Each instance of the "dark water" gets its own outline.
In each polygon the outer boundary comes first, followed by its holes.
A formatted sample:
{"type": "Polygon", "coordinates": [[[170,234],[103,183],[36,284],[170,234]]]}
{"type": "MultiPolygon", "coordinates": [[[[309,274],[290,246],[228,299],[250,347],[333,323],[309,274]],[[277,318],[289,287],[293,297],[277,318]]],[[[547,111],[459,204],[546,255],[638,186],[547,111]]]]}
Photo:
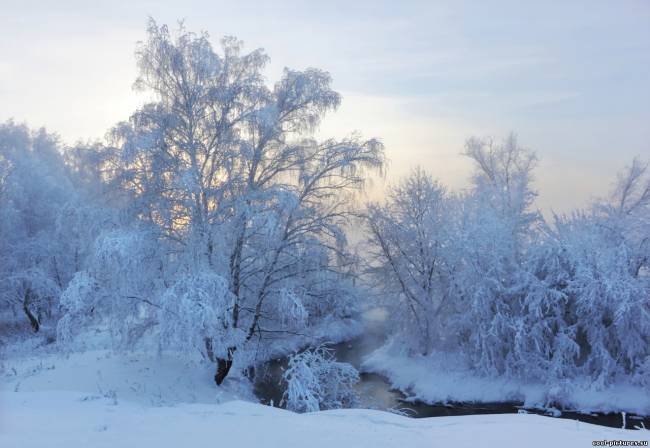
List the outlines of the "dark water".
{"type": "MultiPolygon", "coordinates": [[[[522,402],[469,403],[465,402],[431,404],[410,400],[401,392],[392,388],[385,377],[372,373],[360,373],[361,380],[356,386],[360,399],[359,408],[383,410],[400,413],[415,418],[485,414],[504,414],[525,412],[551,416],[618,428],[623,428],[623,415],[619,413],[613,414],[584,414],[571,411],[551,414],[545,411],[533,409],[525,409],[522,402]]],[[[366,330],[364,334],[351,340],[330,346],[339,361],[347,362],[359,369],[364,356],[381,347],[385,341],[385,336],[381,313],[377,311],[366,314],[366,330]]],[[[287,357],[268,362],[261,370],[256,371],[255,393],[262,403],[279,407],[284,391],[284,384],[282,384],[282,374],[287,365],[287,357]]],[[[650,416],[639,416],[628,413],[625,418],[625,426],[628,430],[640,427],[650,428],[650,416]]]]}

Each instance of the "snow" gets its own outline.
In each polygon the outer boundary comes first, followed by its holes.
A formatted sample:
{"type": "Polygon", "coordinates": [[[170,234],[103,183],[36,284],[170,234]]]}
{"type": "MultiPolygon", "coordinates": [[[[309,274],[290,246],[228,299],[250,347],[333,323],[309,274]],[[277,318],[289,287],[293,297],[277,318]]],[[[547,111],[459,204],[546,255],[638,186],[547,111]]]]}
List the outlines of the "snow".
{"type": "Polygon", "coordinates": [[[365,358],[362,367],[363,371],[378,373],[386,376],[393,387],[406,393],[413,399],[429,403],[458,401],[469,402],[488,402],[521,401],[526,407],[543,408],[554,402],[562,403],[565,408],[585,412],[629,412],[644,415],[650,414],[650,392],[638,386],[616,385],[599,390],[595,390],[575,380],[568,389],[550,388],[540,383],[526,383],[514,379],[481,377],[469,371],[458,356],[438,354],[427,356],[410,356],[399,349],[397,344],[388,343],[365,358]]]}
{"type": "MultiPolygon", "coordinates": [[[[423,373],[424,389],[435,388],[424,395],[457,394],[455,385],[449,392],[435,384],[446,381],[446,355],[441,361],[439,353],[452,353],[465,362],[461,372],[471,370],[477,377],[506,377],[515,383],[495,386],[502,390],[550,403],[570,398],[570,402],[600,406],[619,396],[613,392],[592,396],[590,390],[613,391],[627,384],[650,390],[650,278],[647,264],[650,260],[650,167],[637,160],[618,178],[616,190],[608,199],[596,200],[589,209],[548,221],[533,207],[536,194],[533,185],[536,156],[510,136],[499,144],[490,139],[469,139],[465,153],[475,164],[471,187],[462,194],[448,190],[419,168],[388,190],[383,204],[370,204],[366,224],[368,236],[364,253],[380,302],[389,308],[388,332],[400,341],[410,354],[436,353],[433,369],[444,373],[433,381],[423,373]],[[520,381],[534,388],[520,392],[520,381]],[[538,396],[536,383],[545,385],[538,396]]],[[[494,384],[479,385],[476,392],[461,390],[460,395],[494,394],[494,384]]],[[[626,392],[623,407],[639,399],[626,392]]]]}
{"type": "Polygon", "coordinates": [[[242,378],[228,378],[222,387],[217,388],[212,381],[210,365],[197,363],[190,366],[179,358],[116,354],[106,351],[89,351],[64,357],[52,355],[4,360],[0,386],[0,447],[154,447],[158,448],[184,446],[188,443],[238,447],[258,447],[263,439],[265,447],[313,447],[352,446],[356,447],[507,446],[590,446],[592,440],[648,440],[649,432],[613,429],[573,421],[526,414],[484,415],[414,419],[381,411],[358,409],[339,410],[300,414],[243,400],[254,400],[242,378]]]}
{"type": "Polygon", "coordinates": [[[105,350],[93,350],[88,352],[72,353],[67,356],[55,355],[43,355],[36,357],[14,358],[3,362],[2,379],[0,390],[40,395],[51,391],[62,392],[74,392],[82,399],[91,401],[108,398],[119,403],[125,400],[141,405],[154,406],[173,405],[181,403],[195,403],[214,404],[235,399],[255,400],[249,381],[233,375],[222,388],[215,387],[213,378],[215,371],[214,364],[200,362],[179,356],[159,356],[140,353],[120,354],[105,350]]]}
{"type": "Polygon", "coordinates": [[[2,394],[2,408],[5,412],[0,417],[0,446],[25,447],[143,447],[174,447],[197,444],[238,447],[330,447],[334,446],[373,447],[421,447],[444,446],[467,447],[512,445],[534,447],[591,446],[592,440],[648,440],[649,432],[613,429],[572,421],[527,414],[487,415],[414,419],[379,411],[365,410],[340,410],[302,414],[242,401],[232,401],[222,404],[184,404],[173,406],[153,407],[131,402],[121,402],[116,405],[109,399],[85,400],[78,392],[11,392],[2,394]]]}
{"type": "MultiPolygon", "coordinates": [[[[381,204],[361,204],[364,184],[387,165],[381,141],[354,133],[342,139],[316,140],[318,124],[341,103],[328,72],[317,69],[285,70],[276,84],[266,83],[268,58],[262,50],[247,52],[236,38],[222,39],[221,52],[211,46],[206,33],[192,33],[181,24],[175,32],[149,19],[146,39],[137,45],[138,89],[151,99],[106,133],[106,140],[64,148],[56,135],[8,121],[0,127],[0,424],[2,446],[55,445],[178,445],[191,437],[238,447],[267,436],[269,445],[317,444],[429,446],[437,441],[476,445],[475,437],[529,445],[530,432],[539,444],[548,431],[555,442],[616,434],[528,416],[467,417],[416,421],[364,410],[298,415],[240,401],[257,401],[244,374],[265,361],[326,342],[343,341],[364,331],[358,319],[362,305],[376,302],[388,307],[387,331],[405,350],[388,346],[369,357],[365,369],[385,373],[394,386],[424,401],[523,401],[528,406],[549,407],[557,403],[582,411],[650,412],[650,165],[636,159],[619,178],[612,196],[548,223],[534,207],[535,154],[519,144],[513,134],[501,143],[488,139],[469,138],[463,153],[474,161],[472,181],[464,191],[450,191],[419,168],[388,192],[381,204]],[[347,243],[346,230],[363,225],[369,238],[354,248],[347,243]]],[[[356,371],[333,362],[326,368],[303,369],[303,381],[292,384],[294,361],[288,363],[289,393],[317,387],[321,396],[336,395],[343,384],[331,369],[332,365],[356,380],[356,371]]],[[[362,347],[384,338],[374,333],[362,347]]]]}

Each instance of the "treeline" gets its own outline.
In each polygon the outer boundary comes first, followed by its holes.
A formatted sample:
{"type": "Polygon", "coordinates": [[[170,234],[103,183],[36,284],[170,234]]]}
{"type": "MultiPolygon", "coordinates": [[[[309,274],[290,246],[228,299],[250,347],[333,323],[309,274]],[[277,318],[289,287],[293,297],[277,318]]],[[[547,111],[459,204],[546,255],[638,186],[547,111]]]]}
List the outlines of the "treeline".
{"type": "Polygon", "coordinates": [[[470,368],[482,375],[503,376],[570,387],[570,380],[581,377],[597,388],[621,381],[648,386],[650,382],[650,179],[647,165],[636,159],[619,177],[611,198],[597,202],[589,209],[555,217],[549,223],[532,207],[536,195],[530,186],[536,161],[535,155],[519,145],[513,136],[498,144],[490,140],[470,139],[464,153],[475,163],[471,189],[463,194],[451,192],[418,169],[390,191],[386,204],[371,205],[367,219],[368,251],[372,255],[370,272],[384,290],[399,341],[414,354],[429,355],[444,352],[461,353],[470,368]]]}
{"type": "Polygon", "coordinates": [[[49,338],[68,348],[96,339],[88,331],[106,330],[115,349],[200,353],[217,365],[215,380],[220,385],[236,361],[242,369],[276,349],[283,340],[327,332],[328,325],[355,315],[359,301],[352,283],[358,263],[347,244],[343,230],[353,215],[350,198],[363,186],[366,173],[383,168],[383,146],[376,140],[353,136],[347,139],[318,141],[309,136],[325,113],[338,107],[340,96],[331,89],[330,75],[317,69],[286,70],[275,86],[266,85],[262,72],[269,59],[262,50],[243,53],[241,42],[229,37],[222,41],[221,55],[214,50],[205,34],[193,34],[182,27],[174,33],[150,21],[146,41],[138,46],[136,56],[140,74],[134,86],[155,98],[109,131],[106,142],[69,148],[62,153],[54,137],[9,122],[0,127],[0,176],[2,217],[0,224],[0,296],[6,312],[3,336],[26,316],[35,331],[49,325],[49,338]]]}
{"type": "Polygon", "coordinates": [[[116,349],[197,353],[216,365],[215,381],[220,384],[233,368],[245,369],[274,352],[301,344],[316,334],[335,338],[338,322],[358,315],[364,284],[379,285],[391,311],[392,325],[401,343],[415,354],[461,353],[478,373],[555,381],[584,376],[603,386],[621,380],[650,385],[650,189],[646,165],[636,160],[620,177],[613,197],[586,210],[546,222],[533,208],[531,180],[536,158],[510,137],[501,144],[469,139],[465,153],[476,162],[471,191],[452,193],[418,169],[391,190],[385,202],[360,209],[353,201],[369,175],[384,168],[384,150],[379,140],[358,137],[318,141],[311,136],[325,114],[341,103],[328,74],[317,69],[285,70],[280,80],[270,87],[261,73],[269,59],[261,49],[246,53],[237,39],[224,38],[217,53],[206,36],[180,28],[174,33],[152,21],[135,55],[140,73],[134,86],[153,99],[110,130],[104,142],[63,148],[55,136],[10,122],[0,125],[0,337],[5,344],[35,333],[67,349],[80,349],[96,342],[98,332],[109,335],[103,342],[116,349]],[[348,245],[344,229],[363,222],[368,238],[363,261],[348,245]],[[372,282],[354,281],[362,276],[372,282]]]}

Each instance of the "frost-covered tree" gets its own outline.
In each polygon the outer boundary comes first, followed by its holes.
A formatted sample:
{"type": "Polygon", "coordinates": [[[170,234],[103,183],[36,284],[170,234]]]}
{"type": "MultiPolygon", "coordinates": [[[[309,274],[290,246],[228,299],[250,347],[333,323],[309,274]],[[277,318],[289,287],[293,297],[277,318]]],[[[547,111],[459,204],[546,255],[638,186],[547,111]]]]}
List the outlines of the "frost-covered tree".
{"type": "MultiPolygon", "coordinates": [[[[73,157],[76,170],[90,164],[104,183],[100,189],[135,222],[126,227],[145,229],[157,246],[157,263],[144,263],[149,274],[133,276],[135,281],[114,294],[114,300],[126,296],[139,297],[149,303],[166,329],[159,334],[169,349],[185,348],[186,341],[194,341],[198,350],[217,364],[216,382],[220,384],[230,372],[236,354],[273,343],[278,337],[305,333],[328,320],[347,317],[354,313],[356,296],[350,276],[353,259],[348,250],[343,229],[352,214],[351,199],[363,185],[367,171],[383,167],[383,146],[376,140],[363,140],[357,134],[342,140],[316,141],[312,135],[324,114],[337,108],[341,97],[331,89],[330,75],[318,69],[286,70],[276,85],[267,86],[262,72],[269,59],[261,49],[245,53],[241,42],[231,37],[221,40],[221,52],[215,51],[205,33],[195,34],[180,26],[176,33],[150,20],[146,40],[138,46],[136,56],[140,73],[135,86],[153,99],[109,132],[109,145],[85,148],[73,157]],[[174,318],[186,323],[196,320],[197,324],[173,326],[174,318]],[[228,293],[220,289],[224,280],[228,293]],[[158,266],[157,281],[153,266],[158,266]]],[[[105,271],[123,275],[94,260],[92,278],[105,271]]]]}
{"type": "MultiPolygon", "coordinates": [[[[65,262],[66,254],[63,242],[56,237],[56,223],[65,204],[74,199],[75,192],[69,179],[56,136],[49,134],[44,130],[32,131],[25,126],[8,122],[0,125],[0,300],[3,304],[3,309],[15,316],[22,314],[23,318],[14,322],[27,322],[36,333],[45,321],[55,322],[58,317],[58,305],[59,295],[74,272],[65,262]]],[[[3,319],[9,319],[8,315],[3,315],[3,319]]]]}
{"type": "Polygon", "coordinates": [[[459,340],[477,370],[491,374],[507,374],[521,365],[516,350],[512,350],[512,345],[526,329],[520,325],[518,320],[528,285],[528,275],[523,265],[528,249],[538,238],[538,228],[542,223],[540,214],[531,209],[536,193],[530,188],[536,160],[535,154],[520,145],[512,134],[498,145],[489,139],[470,139],[466,146],[465,155],[471,158],[475,166],[472,189],[464,199],[458,227],[454,233],[457,240],[456,249],[462,268],[456,269],[455,284],[459,286],[457,293],[459,310],[456,327],[459,334],[459,340]]]}
{"type": "Polygon", "coordinates": [[[369,232],[370,273],[393,299],[391,316],[399,339],[411,352],[424,353],[449,350],[460,353],[477,374],[504,376],[563,385],[577,378],[590,381],[593,387],[603,387],[620,381],[648,385],[650,378],[650,303],[648,242],[650,237],[650,186],[646,165],[636,159],[619,177],[611,199],[595,203],[591,209],[556,218],[550,225],[531,207],[535,194],[530,185],[535,158],[511,137],[497,145],[488,140],[469,139],[465,152],[475,163],[472,188],[463,195],[452,196],[418,170],[391,191],[384,206],[371,205],[366,219],[369,232]]]}
{"type": "Polygon", "coordinates": [[[111,338],[111,346],[116,349],[131,349],[143,334],[158,324],[158,311],[160,307],[158,295],[162,290],[164,272],[161,272],[159,249],[154,238],[146,232],[121,228],[113,230],[106,229],[94,239],[89,255],[64,292],[62,298],[62,304],[65,314],[57,326],[58,339],[63,343],[73,342],[74,337],[90,327],[106,329],[111,338]]]}
{"type": "Polygon", "coordinates": [[[530,270],[537,282],[527,298],[527,311],[525,321],[528,328],[527,338],[522,338],[534,355],[531,364],[539,368],[539,374],[551,374],[553,378],[564,378],[579,375],[591,377],[595,385],[600,387],[625,379],[644,385],[650,384],[650,348],[650,285],[647,242],[650,235],[649,219],[650,215],[650,185],[646,170],[648,166],[635,159],[629,168],[619,176],[614,192],[608,200],[598,202],[588,211],[555,218],[554,229],[544,244],[536,248],[530,262],[530,270]]]}
{"type": "Polygon", "coordinates": [[[420,353],[460,344],[476,365],[487,371],[503,371],[506,365],[507,345],[513,336],[514,321],[521,305],[524,276],[520,265],[525,253],[527,240],[534,237],[533,226],[540,216],[530,210],[534,194],[530,188],[531,173],[535,159],[534,155],[519,145],[513,135],[500,144],[475,138],[468,140],[465,153],[475,164],[472,189],[463,195],[452,195],[420,170],[415,171],[397,187],[391,189],[386,206],[370,206],[366,220],[369,231],[370,262],[371,272],[387,292],[397,292],[398,306],[394,315],[400,317],[398,328],[410,348],[420,353]]]}
{"type": "Polygon", "coordinates": [[[359,373],[352,365],[336,361],[332,351],[323,345],[314,349],[306,350],[290,357],[288,366],[283,375],[283,379],[286,383],[286,391],[283,398],[283,402],[289,410],[297,412],[312,412],[323,410],[354,407],[358,399],[354,386],[359,380],[359,373]]]}
{"type": "Polygon", "coordinates": [[[426,354],[440,338],[444,307],[449,302],[452,291],[449,260],[445,256],[448,246],[452,221],[451,215],[455,202],[442,186],[418,168],[408,177],[389,191],[388,199],[384,205],[370,204],[366,221],[368,230],[368,250],[371,274],[381,280],[384,295],[396,299],[397,303],[388,304],[394,309],[393,318],[395,325],[403,329],[416,351],[426,354]]]}

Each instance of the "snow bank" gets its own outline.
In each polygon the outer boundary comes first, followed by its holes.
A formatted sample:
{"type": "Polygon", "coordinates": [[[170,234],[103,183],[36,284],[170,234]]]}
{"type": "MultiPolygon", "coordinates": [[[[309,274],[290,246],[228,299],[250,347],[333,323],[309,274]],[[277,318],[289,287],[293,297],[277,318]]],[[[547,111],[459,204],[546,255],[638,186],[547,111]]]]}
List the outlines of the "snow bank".
{"type": "Polygon", "coordinates": [[[327,447],[338,446],[363,447],[500,446],[590,446],[592,440],[647,440],[650,432],[621,430],[533,415],[486,415],[413,419],[379,411],[355,409],[299,414],[240,400],[241,398],[254,400],[245,379],[230,378],[220,387],[214,387],[212,366],[169,357],[148,357],[144,355],[119,355],[104,351],[92,351],[63,357],[52,355],[5,360],[0,378],[0,447],[99,447],[176,447],[196,444],[225,447],[327,447]]]}
{"type": "Polygon", "coordinates": [[[394,344],[388,343],[365,358],[362,367],[362,371],[378,373],[386,376],[393,387],[409,395],[412,399],[430,403],[461,401],[466,402],[492,402],[519,401],[532,408],[545,408],[550,403],[561,403],[565,409],[586,412],[630,412],[643,415],[650,415],[650,392],[638,387],[621,385],[601,390],[593,390],[585,383],[575,382],[569,387],[550,388],[542,384],[529,384],[510,379],[478,377],[470,372],[456,356],[438,354],[434,356],[408,356],[394,344]]]}
{"type": "MultiPolygon", "coordinates": [[[[84,392],[91,399],[102,397],[112,397],[119,402],[124,399],[138,403],[158,406],[182,403],[200,403],[213,404],[239,399],[257,402],[252,385],[248,379],[241,377],[238,369],[233,369],[223,385],[217,388],[214,382],[215,364],[202,360],[199,352],[191,353],[166,352],[161,355],[143,351],[118,353],[108,349],[103,333],[89,331],[81,338],[78,347],[79,351],[63,354],[56,352],[57,345],[38,345],[44,341],[34,338],[0,348],[0,391],[38,392],[54,390],[84,392]]],[[[308,345],[329,342],[334,343],[354,337],[361,333],[363,327],[359,319],[326,319],[309,335],[282,340],[273,345],[271,353],[261,353],[258,362],[283,356],[308,345]]]]}
{"type": "Polygon", "coordinates": [[[0,391],[28,392],[37,394],[52,391],[75,391],[90,401],[107,397],[118,403],[125,399],[140,404],[159,406],[181,403],[209,403],[213,404],[235,399],[255,400],[250,383],[245,379],[234,376],[218,389],[214,384],[214,364],[188,360],[186,356],[153,356],[140,353],[116,354],[106,350],[96,350],[63,356],[54,354],[10,359],[2,362],[0,391]]]}
{"type": "Polygon", "coordinates": [[[0,446],[29,448],[34,447],[154,447],[158,448],[197,445],[229,447],[321,447],[346,446],[358,448],[452,446],[456,447],[507,446],[547,447],[552,446],[591,446],[593,440],[648,440],[649,432],[613,429],[572,421],[525,414],[485,415],[412,419],[379,411],[363,410],[342,410],[300,414],[248,402],[234,401],[219,405],[189,404],[164,407],[153,407],[131,402],[121,402],[115,406],[109,399],[85,400],[82,395],[72,392],[5,392],[0,395],[0,446]]]}

